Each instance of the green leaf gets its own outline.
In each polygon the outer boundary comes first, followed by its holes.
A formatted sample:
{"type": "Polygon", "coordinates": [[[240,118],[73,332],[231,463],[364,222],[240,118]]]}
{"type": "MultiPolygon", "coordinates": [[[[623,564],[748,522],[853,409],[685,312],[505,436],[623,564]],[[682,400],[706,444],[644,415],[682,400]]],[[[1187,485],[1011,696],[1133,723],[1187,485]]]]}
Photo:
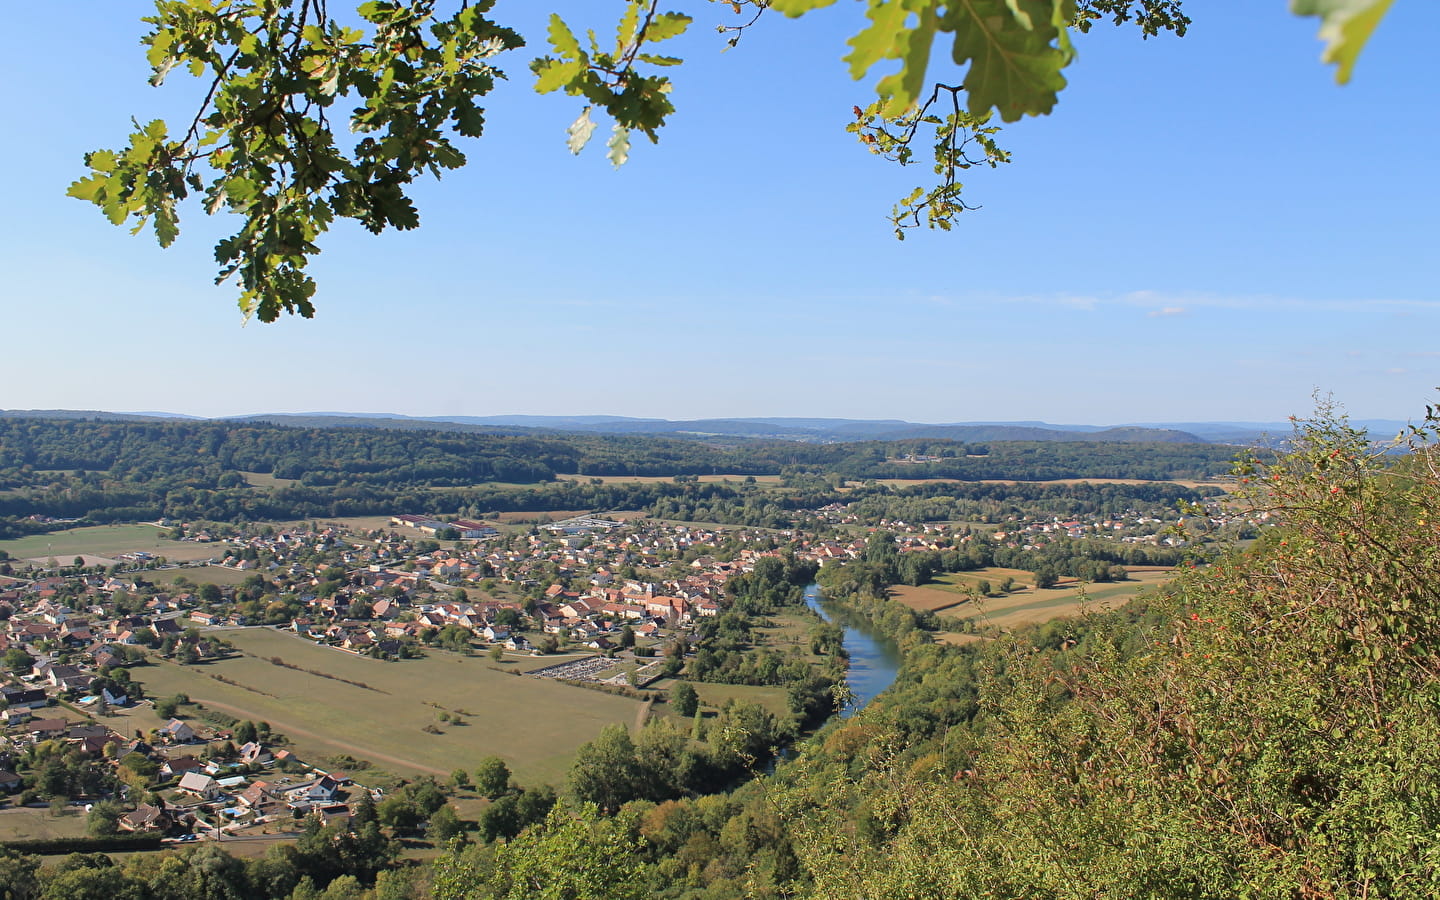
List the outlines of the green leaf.
{"type": "Polygon", "coordinates": [[[640,54],[636,57],[639,61],[658,66],[667,67],[681,65],[684,61],[680,58],[647,54],[640,54]]]}
{"type": "Polygon", "coordinates": [[[578,154],[588,142],[597,124],[590,118],[591,106],[586,106],[578,117],[567,129],[567,146],[573,154],[578,154]]]}
{"type": "Polygon", "coordinates": [[[1318,37],[1327,43],[1321,59],[1326,63],[1337,64],[1336,81],[1343,84],[1349,81],[1358,56],[1371,35],[1392,4],[1393,0],[1291,0],[1291,11],[1298,15],[1319,17],[1322,21],[1318,37]]]}
{"type": "Polygon", "coordinates": [[[549,93],[569,84],[586,69],[581,62],[572,60],[556,60],[546,58],[534,61],[532,68],[537,77],[535,89],[538,93],[549,93]]]}
{"type": "Polygon", "coordinates": [[[668,12],[657,15],[653,18],[645,32],[645,41],[651,43],[660,42],[680,35],[684,33],[693,20],[690,16],[672,12],[668,12]]]}
{"type": "Polygon", "coordinates": [[[770,8],[789,17],[798,17],[807,12],[832,5],[837,0],[771,0],[770,8]]]}
{"type": "Polygon", "coordinates": [[[640,0],[631,0],[627,4],[625,12],[617,26],[616,56],[621,56],[634,40],[639,27],[640,17],[640,0]]]}
{"type": "Polygon", "coordinates": [[[551,45],[561,57],[583,63],[586,59],[586,55],[580,46],[578,41],[567,25],[558,14],[552,14],[549,21],[548,38],[551,45]]]}
{"type": "Polygon", "coordinates": [[[876,63],[884,59],[901,59],[901,70],[884,78],[877,87],[878,94],[886,100],[885,114],[891,116],[899,115],[914,105],[925,86],[927,69],[938,23],[934,0],[884,0],[871,6],[868,13],[872,24],[848,42],[853,49],[845,58],[850,64],[851,75],[858,79],[876,63]],[[914,28],[906,26],[913,16],[918,20],[914,28]]]}
{"type": "Polygon", "coordinates": [[[610,138],[607,142],[607,157],[615,168],[619,168],[627,161],[630,148],[629,129],[617,123],[614,127],[610,138]]]}
{"type": "Polygon", "coordinates": [[[953,58],[958,65],[970,65],[963,84],[968,97],[969,113],[978,117],[995,108],[1004,121],[1014,121],[1026,115],[1049,114],[1066,82],[1060,71],[1074,58],[1063,24],[1073,18],[1073,4],[1068,0],[969,0],[948,4],[940,29],[954,33],[953,58]]]}

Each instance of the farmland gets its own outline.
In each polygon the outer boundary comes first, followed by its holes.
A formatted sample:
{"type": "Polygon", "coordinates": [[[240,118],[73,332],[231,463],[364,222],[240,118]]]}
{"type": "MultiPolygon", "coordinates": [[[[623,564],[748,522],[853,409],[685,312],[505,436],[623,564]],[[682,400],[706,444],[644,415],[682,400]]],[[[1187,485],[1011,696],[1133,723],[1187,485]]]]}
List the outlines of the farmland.
{"type": "Polygon", "coordinates": [[[1134,568],[1130,572],[1131,580],[1105,584],[1083,584],[1073,579],[1063,579],[1056,588],[1038,591],[1029,585],[1001,597],[991,597],[976,601],[968,599],[969,593],[983,580],[996,585],[1008,577],[1021,584],[1031,580],[1030,572],[993,567],[972,572],[947,574],[928,585],[919,587],[897,586],[892,589],[892,597],[913,609],[931,611],[946,616],[977,617],[982,626],[1009,628],[1080,614],[1084,608],[1113,608],[1129,600],[1142,590],[1163,585],[1173,577],[1173,569],[1161,567],[1134,568]]]}
{"type": "Polygon", "coordinates": [[[46,560],[52,558],[67,566],[76,554],[110,559],[127,552],[141,551],[175,560],[205,559],[215,555],[218,549],[215,545],[173,541],[165,537],[166,530],[150,524],[130,524],[81,527],[0,542],[0,548],[14,558],[46,560]]]}
{"type": "Polygon", "coordinates": [[[514,676],[488,658],[436,652],[426,659],[395,662],[375,660],[312,644],[299,637],[270,629],[252,628],[219,633],[247,655],[193,667],[164,663],[135,672],[151,696],[181,694],[240,718],[264,720],[291,738],[301,758],[347,753],[408,776],[419,773],[446,774],[457,768],[472,768],[478,759],[491,754],[503,757],[521,782],[560,782],[576,749],[610,723],[633,723],[640,702],[550,681],[514,676]],[[271,664],[271,657],[330,677],[271,664]],[[442,711],[463,724],[441,722],[442,711]],[[427,725],[443,733],[426,733],[427,725]]]}

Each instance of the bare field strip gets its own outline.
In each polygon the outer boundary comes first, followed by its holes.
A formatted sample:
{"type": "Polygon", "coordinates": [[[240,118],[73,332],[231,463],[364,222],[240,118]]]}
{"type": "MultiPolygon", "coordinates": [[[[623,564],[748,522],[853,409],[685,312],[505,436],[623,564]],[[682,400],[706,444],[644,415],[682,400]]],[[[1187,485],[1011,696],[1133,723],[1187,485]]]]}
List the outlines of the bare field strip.
{"type": "MultiPolygon", "coordinates": [[[[1174,570],[1163,567],[1139,567],[1131,570],[1131,580],[1104,584],[1082,584],[1073,580],[1063,581],[1057,589],[1037,590],[1031,588],[977,601],[969,601],[958,595],[955,588],[930,585],[919,587],[897,586],[890,591],[893,597],[913,609],[933,611],[941,615],[965,618],[977,617],[982,625],[1010,628],[1078,615],[1086,609],[1109,609],[1121,605],[1143,590],[1163,585],[1175,576],[1174,570]]],[[[957,573],[975,581],[988,580],[994,585],[1017,570],[988,569],[975,572],[957,573]]]]}
{"type": "MultiPolygon", "coordinates": [[[[585,483],[597,479],[604,484],[641,484],[674,482],[674,476],[633,476],[629,475],[611,476],[595,476],[568,474],[556,475],[557,480],[585,483]]],[[[697,477],[700,483],[744,483],[747,478],[753,478],[757,484],[780,484],[782,478],[778,475],[760,475],[748,476],[744,474],[725,474],[703,475],[697,477]]]]}
{"type": "Polygon", "coordinates": [[[1228,492],[1234,490],[1236,485],[1227,483],[1187,480],[1183,479],[1159,480],[1112,478],[1075,478],[1033,481],[1010,479],[975,479],[971,480],[951,478],[919,479],[890,478],[892,479],[878,479],[877,483],[895,487],[907,487],[920,485],[941,483],[962,484],[996,484],[1009,485],[1030,484],[1049,485],[1092,484],[1120,484],[1135,485],[1158,484],[1174,484],[1189,488],[1212,487],[1228,492]]]}
{"type": "Polygon", "coordinates": [[[607,723],[632,723],[639,701],[543,680],[509,675],[485,655],[468,657],[437,651],[425,659],[389,662],[360,657],[267,628],[248,628],[218,632],[248,655],[190,668],[166,663],[134,671],[151,697],[182,693],[243,718],[260,719],[292,737],[302,758],[344,752],[408,774],[470,768],[484,755],[501,755],[522,782],[561,782],[578,746],[594,738],[607,723]],[[334,676],[326,678],[269,663],[277,655],[288,664],[334,676]],[[439,721],[440,712],[462,715],[463,726],[439,721]],[[371,686],[371,690],[333,679],[342,678],[371,686]],[[222,683],[208,676],[213,672],[237,684],[222,683]],[[432,734],[422,730],[431,724],[444,733],[432,734]]]}

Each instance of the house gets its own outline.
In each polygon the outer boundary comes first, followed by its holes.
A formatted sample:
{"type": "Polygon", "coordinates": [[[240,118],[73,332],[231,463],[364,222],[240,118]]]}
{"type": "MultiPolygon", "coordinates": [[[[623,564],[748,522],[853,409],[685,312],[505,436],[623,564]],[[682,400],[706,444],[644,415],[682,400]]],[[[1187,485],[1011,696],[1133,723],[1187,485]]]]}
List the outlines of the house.
{"type": "Polygon", "coordinates": [[[335,800],[341,782],[334,777],[328,775],[322,777],[307,787],[302,798],[312,803],[329,803],[335,800]]]}
{"type": "Polygon", "coordinates": [[[270,790],[273,786],[270,782],[256,781],[238,796],[239,801],[246,806],[253,809],[271,800],[270,790]]]}
{"type": "Polygon", "coordinates": [[[196,740],[196,735],[193,729],[186,723],[178,719],[172,719],[159,729],[159,734],[172,743],[188,743],[196,740]]]}
{"type": "Polygon", "coordinates": [[[170,778],[181,777],[192,772],[202,772],[205,765],[193,756],[185,756],[168,760],[162,766],[160,771],[163,776],[170,778]]]}
{"type": "Polygon", "coordinates": [[[118,826],[123,830],[132,832],[151,831],[167,831],[173,823],[173,819],[163,805],[155,806],[141,804],[137,809],[120,817],[117,822],[118,826]]]}
{"type": "Polygon", "coordinates": [[[65,735],[71,723],[63,719],[41,719],[28,723],[24,730],[36,740],[59,738],[65,735]]]}
{"type": "Polygon", "coordinates": [[[0,792],[9,793],[15,793],[20,791],[23,786],[23,779],[15,773],[7,770],[0,770],[0,792]]]}
{"type": "Polygon", "coordinates": [[[184,630],[176,619],[172,618],[157,619],[152,622],[151,629],[162,639],[167,636],[179,636],[183,634],[184,630]]]}
{"type": "Polygon", "coordinates": [[[84,724],[75,724],[70,727],[67,735],[70,740],[80,741],[88,738],[101,737],[106,737],[109,733],[109,729],[102,725],[84,724]]]}
{"type": "Polygon", "coordinates": [[[10,709],[22,708],[37,709],[44,707],[49,703],[49,697],[44,689],[21,689],[8,687],[3,689],[3,698],[10,709]]]}
{"type": "Polygon", "coordinates": [[[261,744],[257,742],[248,742],[239,749],[241,762],[251,765],[262,765],[273,760],[273,754],[261,744]]]}
{"type": "Polygon", "coordinates": [[[182,777],[178,786],[180,791],[190,793],[202,799],[209,800],[218,796],[220,792],[219,787],[215,779],[208,775],[200,772],[189,772],[182,777]]]}

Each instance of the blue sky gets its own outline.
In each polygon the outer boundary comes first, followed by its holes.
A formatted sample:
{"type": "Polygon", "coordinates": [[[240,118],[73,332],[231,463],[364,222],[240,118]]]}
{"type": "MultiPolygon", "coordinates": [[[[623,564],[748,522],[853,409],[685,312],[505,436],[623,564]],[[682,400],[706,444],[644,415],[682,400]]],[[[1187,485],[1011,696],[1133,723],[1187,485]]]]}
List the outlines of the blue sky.
{"type": "Polygon", "coordinates": [[[627,166],[612,172],[598,144],[576,159],[563,143],[578,100],[533,94],[525,62],[536,52],[551,8],[609,34],[620,4],[502,0],[494,13],[531,41],[506,65],[513,77],[488,102],[489,134],[465,146],[471,166],[416,191],[423,228],[377,238],[343,225],[324,238],[316,319],[242,326],[231,286],[212,287],[211,245],[230,225],[186,209],[181,239],[168,251],[106,224],[94,208],[63,196],[86,150],[122,144],[129,118],[188,118],[194,83],[148,88],[137,20],[147,3],[82,3],[63,35],[44,4],[17,4],[4,38],[3,241],[6,378],[0,381],[0,408],[159,410],[205,415],[333,410],[449,415],[598,413],[676,418],[796,415],[955,421],[1026,419],[1103,424],[1143,421],[1274,420],[1309,411],[1314,390],[1329,392],[1355,416],[1405,418],[1421,413],[1440,383],[1440,178],[1440,106],[1428,60],[1440,29],[1417,0],[1399,1],[1343,88],[1320,62],[1314,22],[1290,17],[1282,0],[1192,2],[1190,35],[1142,41],[1134,29],[1100,26],[1082,38],[1056,113],[1007,127],[1000,138],[1015,162],[966,177],[966,196],[983,209],[963,215],[955,231],[894,239],[884,214],[923,175],[872,158],[842,130],[852,105],[867,103],[871,83],[850,81],[841,58],[862,6],[845,2],[795,22],[769,16],[726,54],[712,26],[729,19],[720,5],[698,4],[674,95],[678,110],[656,147],[637,145],[627,166]]]}

